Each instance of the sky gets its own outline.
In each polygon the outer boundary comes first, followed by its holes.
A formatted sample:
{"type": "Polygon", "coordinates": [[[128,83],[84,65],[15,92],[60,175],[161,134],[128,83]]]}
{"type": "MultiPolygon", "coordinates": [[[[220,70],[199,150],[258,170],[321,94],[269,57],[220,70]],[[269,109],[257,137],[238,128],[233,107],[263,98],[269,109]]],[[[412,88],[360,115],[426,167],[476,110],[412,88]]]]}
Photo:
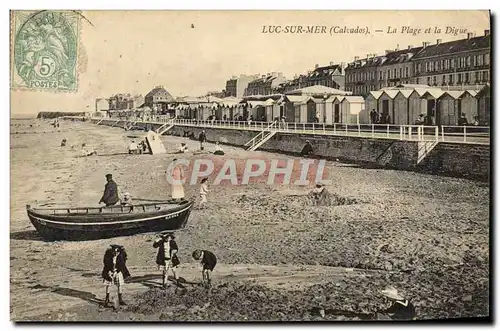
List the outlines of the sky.
{"type": "Polygon", "coordinates": [[[435,44],[437,38],[446,41],[465,38],[467,33],[454,34],[446,33],[446,26],[481,35],[490,27],[489,13],[485,11],[204,11],[82,11],[88,22],[82,19],[80,29],[78,90],[74,93],[50,91],[33,91],[11,90],[11,115],[33,114],[42,111],[94,111],[96,98],[107,97],[117,93],[147,94],[155,85],[163,85],[174,97],[186,95],[195,96],[202,95],[209,91],[224,89],[226,81],[232,76],[242,74],[264,74],[270,72],[282,72],[287,79],[313,69],[315,64],[326,65],[330,63],[351,62],[355,56],[365,57],[369,53],[383,54],[386,49],[405,48],[409,45],[421,47],[423,40],[435,44]],[[277,26],[283,29],[287,26],[326,26],[326,33],[309,34],[263,33],[264,26],[277,26]],[[330,34],[330,29],[334,26],[352,28],[368,28],[369,34],[330,34]],[[404,26],[414,30],[421,29],[420,33],[402,33],[404,26]],[[389,27],[396,29],[396,33],[388,33],[389,27]],[[435,27],[441,29],[441,33],[435,33],[435,27]],[[431,33],[424,33],[426,28],[431,28],[431,33]]]}

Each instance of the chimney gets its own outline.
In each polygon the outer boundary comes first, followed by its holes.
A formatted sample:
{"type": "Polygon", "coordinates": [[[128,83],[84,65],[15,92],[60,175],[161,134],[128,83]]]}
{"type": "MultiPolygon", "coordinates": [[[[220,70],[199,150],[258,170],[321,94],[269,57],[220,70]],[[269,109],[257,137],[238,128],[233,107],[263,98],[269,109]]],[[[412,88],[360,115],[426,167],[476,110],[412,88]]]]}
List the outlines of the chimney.
{"type": "Polygon", "coordinates": [[[354,59],[354,61],[358,61],[359,60],[359,56],[355,56],[354,59]]]}
{"type": "Polygon", "coordinates": [[[484,35],[486,36],[490,35],[490,30],[484,30],[484,35]]]}
{"type": "Polygon", "coordinates": [[[408,50],[412,49],[414,47],[412,45],[408,45],[408,50]]]}
{"type": "Polygon", "coordinates": [[[469,32],[468,34],[467,32],[467,39],[469,39],[473,37],[473,33],[469,32]]]}
{"type": "Polygon", "coordinates": [[[319,66],[319,64],[315,64],[315,68],[316,70],[319,66]]]}
{"type": "Polygon", "coordinates": [[[267,75],[262,75],[261,78],[265,78],[266,76],[267,75]]]}
{"type": "Polygon", "coordinates": [[[422,46],[423,44],[423,48],[426,48],[429,44],[429,42],[423,42],[422,46]]]}
{"type": "Polygon", "coordinates": [[[399,51],[399,44],[397,44],[397,46],[395,50],[395,51],[399,51]]]}
{"type": "Polygon", "coordinates": [[[334,62],[332,61],[330,61],[329,65],[332,66],[334,65],[334,62]]]}
{"type": "Polygon", "coordinates": [[[385,53],[386,55],[392,52],[392,50],[385,50],[385,53]]]}
{"type": "Polygon", "coordinates": [[[437,39],[436,42],[437,46],[438,45],[442,42],[442,39],[437,39]]]}

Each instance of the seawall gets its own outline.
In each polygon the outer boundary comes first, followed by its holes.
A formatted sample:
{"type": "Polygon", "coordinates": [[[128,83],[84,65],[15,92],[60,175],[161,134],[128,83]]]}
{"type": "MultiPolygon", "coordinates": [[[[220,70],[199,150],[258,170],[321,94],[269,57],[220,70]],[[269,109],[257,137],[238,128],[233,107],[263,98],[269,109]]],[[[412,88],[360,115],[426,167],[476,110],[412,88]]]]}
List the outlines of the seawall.
{"type": "MultiPolygon", "coordinates": [[[[262,145],[258,150],[289,154],[298,154],[308,139],[314,147],[316,155],[328,159],[336,159],[346,162],[359,164],[372,167],[379,167],[422,172],[488,181],[490,171],[490,145],[440,142],[430,147],[429,151],[419,158],[421,151],[427,147],[425,142],[346,136],[320,135],[278,132],[269,140],[262,145]]],[[[260,132],[258,131],[244,130],[227,128],[203,128],[199,127],[176,125],[165,134],[170,135],[183,136],[185,132],[192,132],[196,137],[204,129],[209,143],[218,141],[223,144],[242,147],[260,132]]],[[[137,123],[135,127],[155,130],[163,124],[154,123],[137,123]]],[[[116,120],[104,120],[99,124],[124,128],[125,122],[116,123],[116,120]]]]}

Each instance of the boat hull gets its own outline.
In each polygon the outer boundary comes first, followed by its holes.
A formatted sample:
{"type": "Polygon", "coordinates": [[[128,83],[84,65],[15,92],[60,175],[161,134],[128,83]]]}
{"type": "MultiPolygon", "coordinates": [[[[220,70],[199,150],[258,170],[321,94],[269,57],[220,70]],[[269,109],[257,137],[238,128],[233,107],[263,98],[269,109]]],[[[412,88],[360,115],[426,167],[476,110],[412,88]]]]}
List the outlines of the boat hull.
{"type": "Polygon", "coordinates": [[[43,238],[48,241],[63,240],[74,241],[93,240],[123,236],[127,236],[142,233],[181,229],[186,226],[191,210],[193,202],[186,202],[173,209],[154,212],[131,214],[107,214],[97,215],[93,214],[71,215],[51,215],[40,213],[33,209],[27,208],[28,217],[33,225],[43,238]]]}

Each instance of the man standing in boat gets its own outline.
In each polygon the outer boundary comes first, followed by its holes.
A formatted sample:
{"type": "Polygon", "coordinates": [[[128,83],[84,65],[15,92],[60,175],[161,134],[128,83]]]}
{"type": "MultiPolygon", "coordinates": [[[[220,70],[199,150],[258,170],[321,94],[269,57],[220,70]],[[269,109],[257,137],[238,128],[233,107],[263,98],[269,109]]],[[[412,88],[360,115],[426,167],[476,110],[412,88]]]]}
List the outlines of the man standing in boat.
{"type": "Polygon", "coordinates": [[[107,207],[108,206],[112,206],[116,204],[119,200],[118,192],[118,188],[117,185],[112,178],[112,174],[106,174],[105,176],[107,181],[103,195],[99,202],[100,203],[105,203],[107,207]]]}
{"type": "Polygon", "coordinates": [[[153,248],[158,248],[158,252],[157,254],[156,261],[158,268],[162,270],[162,285],[165,290],[167,286],[168,269],[171,269],[176,282],[176,285],[179,286],[179,278],[177,272],[177,267],[180,263],[180,262],[177,256],[178,248],[177,244],[174,239],[176,238],[172,232],[163,232],[159,235],[160,237],[153,244],[153,248]]]}
{"type": "Polygon", "coordinates": [[[109,307],[110,285],[117,285],[118,296],[120,305],[127,305],[123,300],[122,293],[125,279],[131,276],[126,266],[127,255],[123,246],[111,244],[111,247],[107,249],[104,255],[103,262],[104,266],[102,272],[102,276],[106,289],[106,294],[104,306],[109,307]]]}
{"type": "Polygon", "coordinates": [[[178,164],[176,164],[178,159],[174,159],[173,161],[174,165],[171,176],[173,181],[172,182],[171,187],[172,185],[172,199],[176,200],[180,200],[184,199],[185,195],[185,194],[182,181],[184,178],[184,172],[182,168],[182,165],[178,164]]]}

